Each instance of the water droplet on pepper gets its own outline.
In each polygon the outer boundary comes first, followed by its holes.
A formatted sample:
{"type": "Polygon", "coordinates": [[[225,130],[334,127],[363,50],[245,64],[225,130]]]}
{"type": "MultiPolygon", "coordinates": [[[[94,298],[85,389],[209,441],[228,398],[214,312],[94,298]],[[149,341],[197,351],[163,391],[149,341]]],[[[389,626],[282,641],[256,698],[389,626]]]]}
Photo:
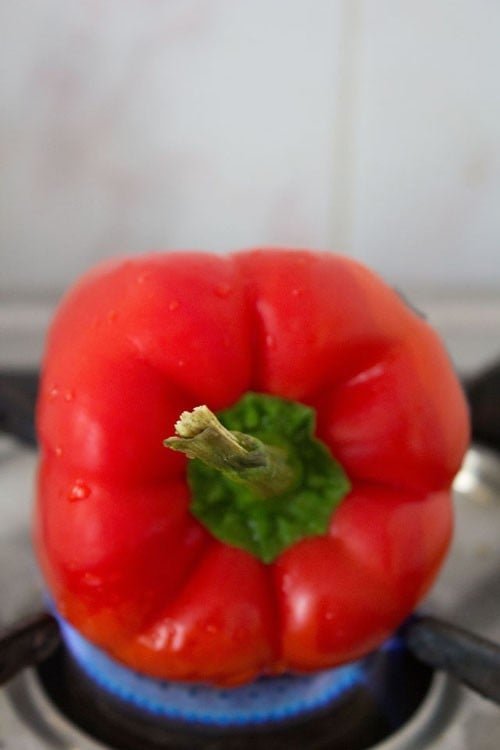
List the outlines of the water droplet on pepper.
{"type": "Polygon", "coordinates": [[[70,491],[68,498],[71,501],[75,501],[82,500],[88,498],[91,493],[91,489],[82,481],[84,480],[77,479],[73,485],[70,491]]]}

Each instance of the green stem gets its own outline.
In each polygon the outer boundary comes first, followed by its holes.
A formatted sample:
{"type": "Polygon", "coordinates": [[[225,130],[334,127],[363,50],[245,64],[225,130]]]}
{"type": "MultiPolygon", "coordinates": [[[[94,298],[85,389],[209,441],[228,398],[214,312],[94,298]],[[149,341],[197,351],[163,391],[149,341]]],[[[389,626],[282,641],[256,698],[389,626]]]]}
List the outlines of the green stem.
{"type": "Polygon", "coordinates": [[[247,434],[226,429],[220,422],[212,411],[203,405],[197,407],[191,412],[184,412],[175,426],[177,436],[166,439],[164,445],[174,450],[183,452],[190,458],[195,458],[220,471],[228,477],[245,485],[262,498],[279,495],[290,489],[296,480],[296,473],[287,462],[286,452],[280,448],[266,444],[247,434]]]}

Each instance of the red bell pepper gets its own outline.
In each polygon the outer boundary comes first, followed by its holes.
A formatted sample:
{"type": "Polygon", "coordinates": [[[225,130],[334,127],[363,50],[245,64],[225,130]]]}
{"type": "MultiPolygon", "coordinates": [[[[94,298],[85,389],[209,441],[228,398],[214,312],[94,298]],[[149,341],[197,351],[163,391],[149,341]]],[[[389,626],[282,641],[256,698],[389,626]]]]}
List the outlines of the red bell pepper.
{"type": "MultiPolygon", "coordinates": [[[[237,685],[262,673],[309,672],[355,660],[383,643],[428,591],[445,555],[453,526],[449,488],[469,442],[468,414],[461,388],[437,335],[389,286],[358,262],[335,254],[280,250],[255,250],[224,257],[197,253],[155,254],[107,262],[84,276],[64,298],[49,333],[43,367],[37,418],[41,450],[35,531],[37,554],[56,607],[82,634],[122,662],[151,676],[237,685]],[[163,446],[180,414],[205,404],[225,423],[224,436],[244,456],[219,473],[216,446],[208,444],[208,465],[163,446]]],[[[195,435],[180,422],[179,437],[166,443],[199,457],[189,442],[195,435]]]]}

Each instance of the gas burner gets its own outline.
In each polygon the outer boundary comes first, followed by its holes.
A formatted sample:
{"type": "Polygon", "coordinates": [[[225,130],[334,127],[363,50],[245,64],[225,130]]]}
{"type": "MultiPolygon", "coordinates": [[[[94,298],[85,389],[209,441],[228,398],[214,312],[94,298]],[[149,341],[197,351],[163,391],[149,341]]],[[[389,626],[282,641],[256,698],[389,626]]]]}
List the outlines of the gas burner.
{"type": "Polygon", "coordinates": [[[64,648],[39,668],[40,682],[55,705],[78,726],[118,750],[146,750],[192,748],[256,749],[335,748],[361,750],[372,746],[406,723],[426,695],[432,679],[431,670],[413,658],[399,639],[395,638],[379,651],[361,662],[309,676],[290,676],[264,678],[238,688],[220,689],[208,686],[173,683],[146,678],[118,664],[86,641],[73,628],[62,622],[64,648]]]}
{"type": "MultiPolygon", "coordinates": [[[[374,655],[364,667],[363,680],[349,686],[345,683],[341,695],[333,698],[324,705],[308,711],[296,711],[293,717],[262,721],[251,720],[231,726],[209,721],[167,718],[119,697],[100,687],[65,649],[61,648],[36,671],[24,675],[10,691],[16,705],[23,717],[35,727],[39,726],[36,717],[42,717],[47,729],[47,722],[61,744],[52,743],[51,747],[80,747],[82,738],[91,737],[100,745],[90,744],[89,748],[103,746],[115,750],[251,750],[327,750],[363,750],[374,747],[384,747],[388,737],[392,743],[402,726],[406,733],[414,721],[411,733],[416,737],[429,722],[438,722],[441,705],[453,703],[456,689],[450,680],[432,672],[416,660],[404,649],[398,646],[385,649],[374,655]]],[[[211,699],[217,701],[220,691],[211,699]]],[[[252,687],[259,691],[259,683],[252,687]]]]}

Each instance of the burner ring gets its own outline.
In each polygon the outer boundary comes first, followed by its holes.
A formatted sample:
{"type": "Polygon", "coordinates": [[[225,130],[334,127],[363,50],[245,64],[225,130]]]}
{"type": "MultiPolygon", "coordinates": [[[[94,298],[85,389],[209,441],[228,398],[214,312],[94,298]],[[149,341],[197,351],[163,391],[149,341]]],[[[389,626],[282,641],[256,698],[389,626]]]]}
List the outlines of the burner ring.
{"type": "MultiPolygon", "coordinates": [[[[62,750],[70,750],[76,746],[81,750],[102,750],[106,747],[113,748],[112,744],[102,746],[103,739],[94,739],[87,728],[81,729],[54,701],[46,688],[46,676],[34,670],[27,670],[8,686],[6,690],[7,697],[24,725],[32,729],[34,742],[43,741],[43,747],[56,747],[62,750]]],[[[443,730],[452,721],[460,703],[461,690],[453,680],[443,673],[434,673],[429,688],[422,702],[415,712],[400,729],[374,745],[364,745],[378,750],[424,750],[443,730]]],[[[204,745],[187,744],[181,745],[172,744],[162,746],[168,748],[198,748],[204,745]]],[[[335,745],[330,743],[313,747],[322,747],[334,750],[335,745]]],[[[214,747],[218,750],[226,745],[210,744],[210,748],[214,747]]],[[[251,745],[257,750],[261,746],[258,740],[251,745]]],[[[274,746],[270,742],[269,747],[283,747],[279,743],[274,746]]],[[[289,749],[294,747],[293,742],[288,744],[289,749]]],[[[232,746],[229,742],[226,747],[232,750],[232,746]]],[[[139,747],[147,746],[136,745],[135,750],[139,747]]],[[[234,745],[238,748],[243,745],[234,745]]]]}
{"type": "MultiPolygon", "coordinates": [[[[65,634],[65,641],[76,637],[77,648],[62,647],[38,668],[38,695],[53,703],[52,711],[71,721],[73,731],[81,729],[106,747],[118,750],[300,750],[305,747],[311,750],[385,750],[385,743],[396,741],[401,732],[410,739],[412,748],[416,748],[412,724],[428,701],[429,695],[434,694],[424,722],[426,737],[442,710],[435,706],[445,700],[449,706],[448,680],[440,681],[439,677],[412,656],[399,638],[395,639],[351,670],[340,670],[342,691],[329,673],[303,678],[278,678],[265,681],[278,687],[306,685],[311,692],[308,697],[284,690],[285,700],[281,707],[275,702],[271,710],[257,711],[258,691],[245,708],[230,699],[230,694],[243,688],[220,690],[207,687],[201,688],[202,701],[197,704],[197,713],[190,715],[191,707],[186,708],[186,696],[192,688],[199,697],[200,686],[172,686],[183,694],[182,714],[178,713],[179,706],[171,703],[167,709],[151,711],[151,696],[132,701],[118,697],[131,688],[129,684],[111,693],[108,682],[103,688],[91,673],[87,660],[88,649],[95,649],[70,628],[65,634]],[[207,699],[211,690],[214,705],[224,705],[224,711],[214,716],[213,705],[209,714],[202,708],[204,695],[207,699]]],[[[242,689],[250,693],[260,687],[258,681],[242,689]]],[[[407,745],[389,744],[387,750],[395,750],[407,745]]],[[[112,671],[115,687],[121,673],[112,671]]],[[[139,683],[157,682],[140,676],[139,683]]]]}

